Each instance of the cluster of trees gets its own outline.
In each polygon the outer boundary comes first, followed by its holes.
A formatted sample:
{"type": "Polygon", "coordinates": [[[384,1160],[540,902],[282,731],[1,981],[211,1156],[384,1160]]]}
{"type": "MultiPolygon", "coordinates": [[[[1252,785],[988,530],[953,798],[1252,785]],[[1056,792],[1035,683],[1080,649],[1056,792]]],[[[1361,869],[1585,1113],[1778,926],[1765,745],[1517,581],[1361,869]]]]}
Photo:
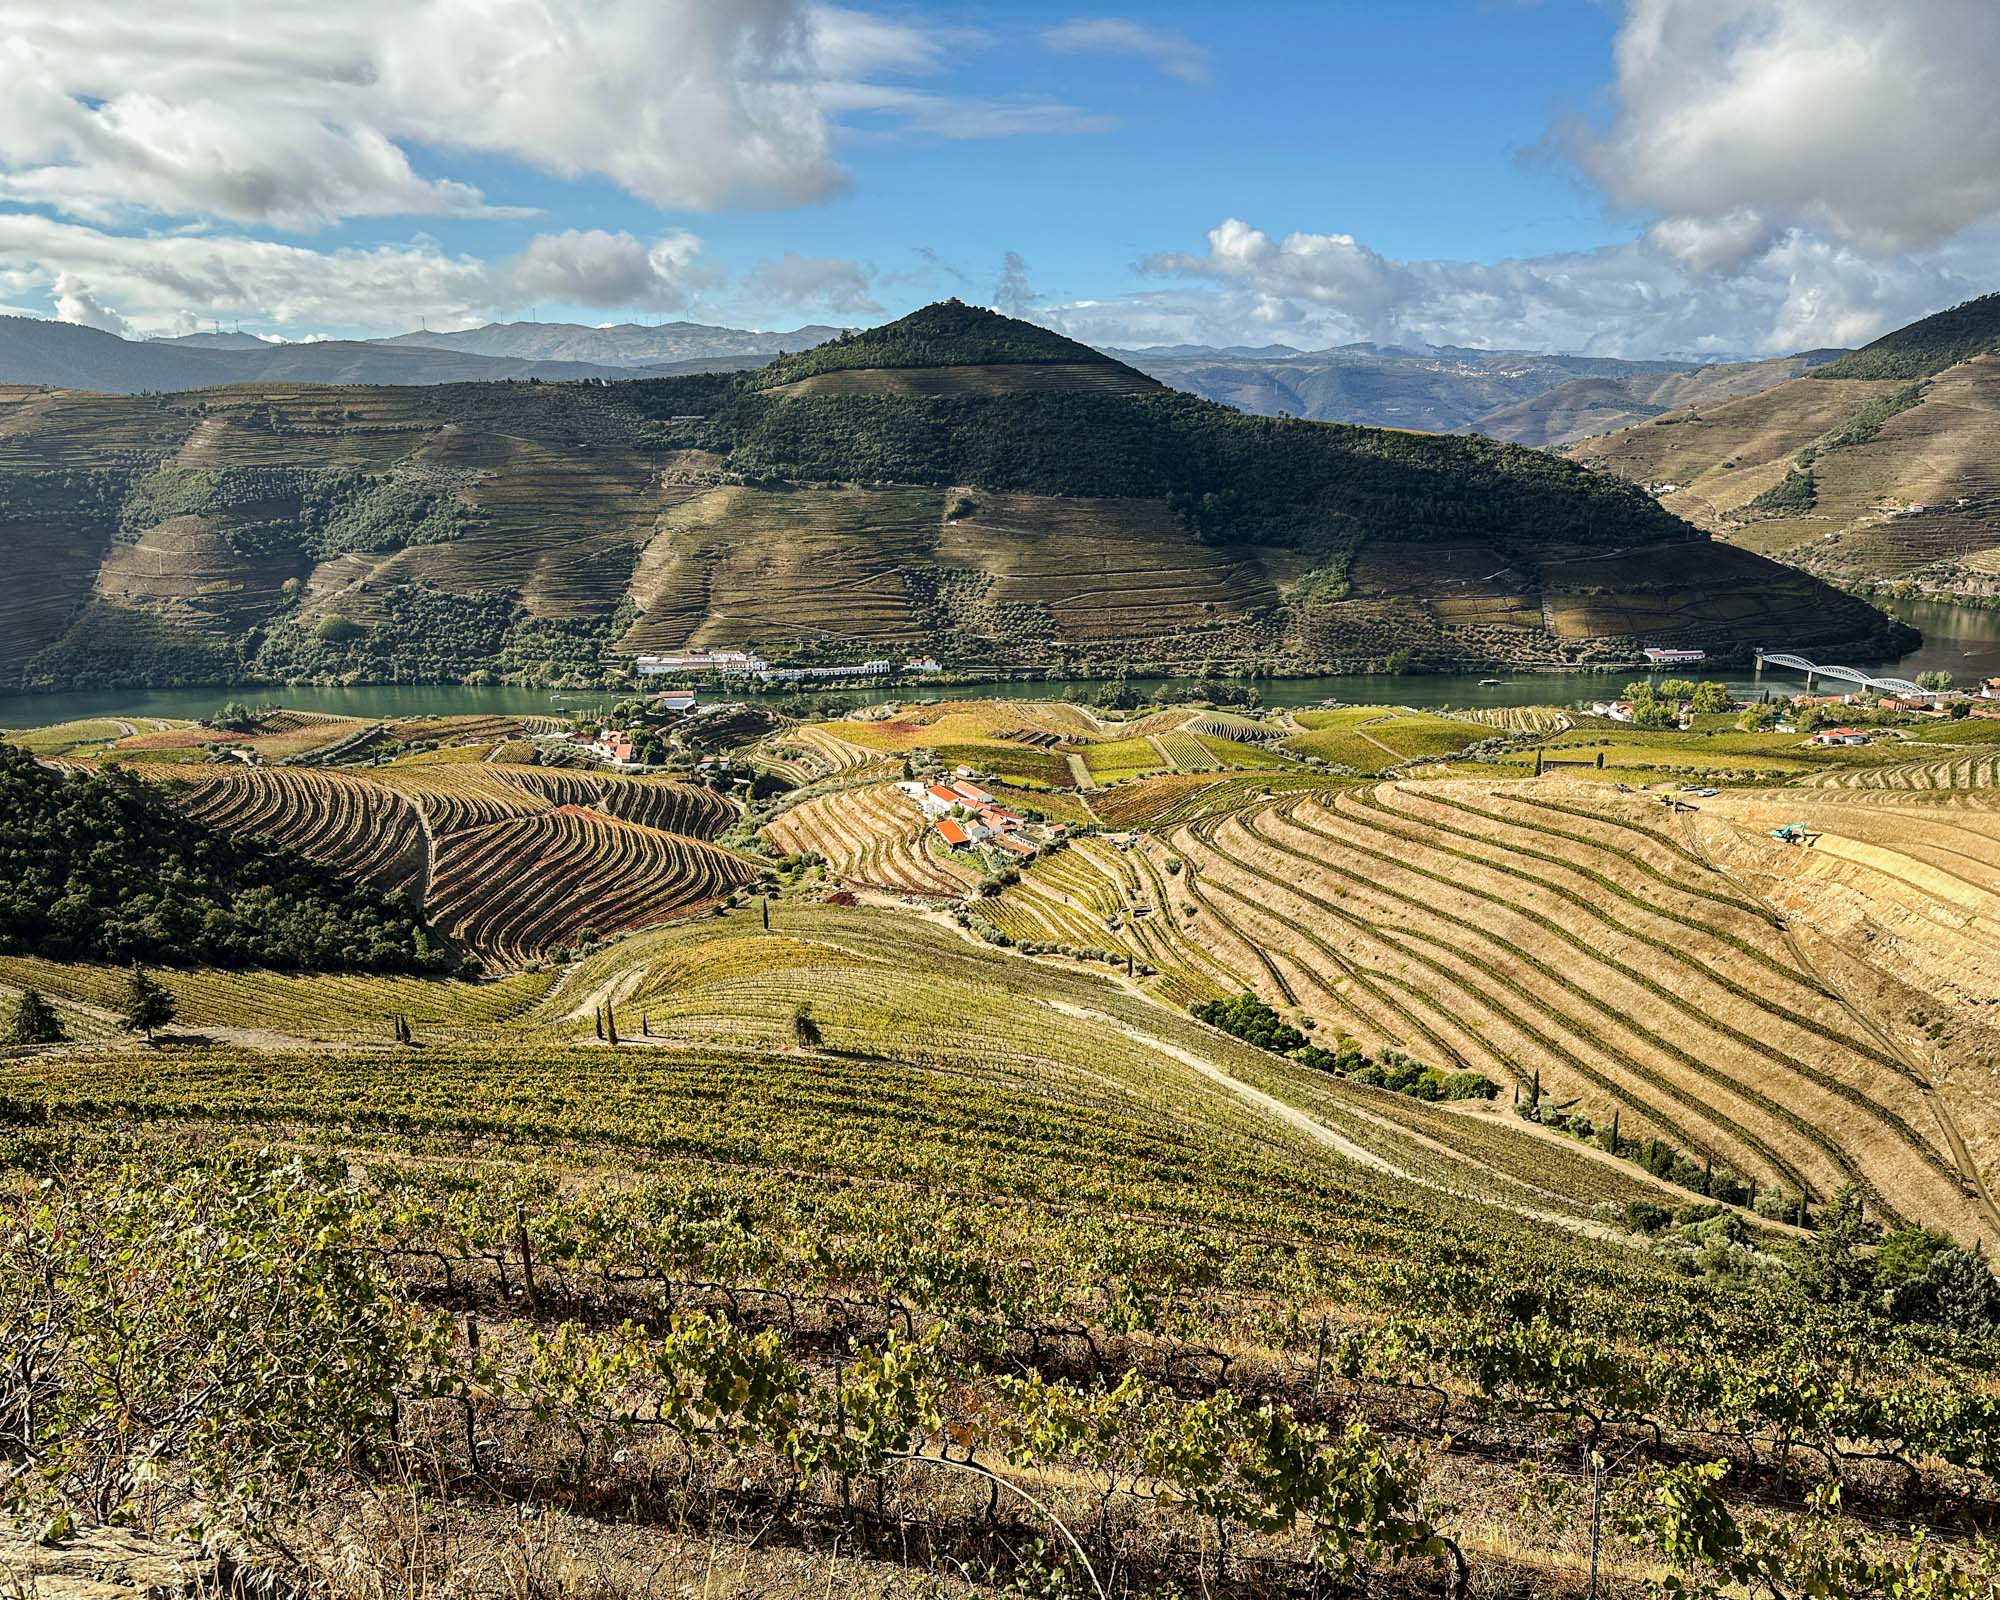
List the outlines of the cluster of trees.
{"type": "Polygon", "coordinates": [[[730,455],[731,468],[752,481],[802,480],[980,485],[993,490],[1067,496],[1165,499],[1197,537],[1215,543],[1270,542],[1317,550],[1346,549],[1369,534],[1413,541],[1470,537],[1604,546],[1685,540],[1688,529],[1637,486],[1550,455],[1480,438],[1409,434],[1247,415],[1183,393],[976,393],[931,397],[841,394],[782,399],[745,386],[699,426],[701,444],[730,455]]]}
{"type": "Polygon", "coordinates": [[[1683,707],[1698,715],[1727,712],[1731,702],[1727,685],[1714,681],[1697,682],[1679,678],[1667,678],[1659,681],[1637,680],[1625,684],[1622,697],[1631,703],[1633,725],[1646,728],[1677,727],[1683,707]]]}
{"type": "Polygon", "coordinates": [[[1820,1211],[1816,1233],[1798,1249],[1792,1269],[1800,1295],[1816,1304],[1855,1308],[1896,1322],[1935,1325],[1986,1338],[2000,1332],[2000,1286],[1982,1256],[1929,1229],[1907,1226],[1888,1232],[1867,1217],[1863,1197],[1851,1187],[1843,1187],[1820,1211]]]}
{"type": "Polygon", "coordinates": [[[21,748],[0,742],[0,951],[33,954],[59,960],[433,973],[455,972],[462,965],[408,906],[260,840],[238,840],[183,815],[158,789],[115,767],[69,778],[42,768],[21,748]]]}
{"type": "Polygon", "coordinates": [[[1446,1073],[1391,1047],[1372,1060],[1353,1037],[1340,1034],[1332,1050],[1319,1046],[1253,994],[1246,992],[1235,996],[1193,1003],[1189,1009],[1196,1018],[1256,1046],[1285,1056],[1313,1069],[1424,1100],[1493,1099],[1499,1086],[1481,1074],[1470,1072],[1446,1073]]]}

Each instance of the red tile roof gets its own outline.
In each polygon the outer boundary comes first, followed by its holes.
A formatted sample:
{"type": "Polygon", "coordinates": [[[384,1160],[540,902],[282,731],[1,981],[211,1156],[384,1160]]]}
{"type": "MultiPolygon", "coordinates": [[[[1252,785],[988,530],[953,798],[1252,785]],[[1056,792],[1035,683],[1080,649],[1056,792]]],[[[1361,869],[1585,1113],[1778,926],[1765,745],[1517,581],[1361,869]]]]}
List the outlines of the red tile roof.
{"type": "Polygon", "coordinates": [[[935,821],[934,826],[936,830],[951,846],[955,847],[970,844],[970,838],[964,828],[951,818],[940,818],[935,821]]]}

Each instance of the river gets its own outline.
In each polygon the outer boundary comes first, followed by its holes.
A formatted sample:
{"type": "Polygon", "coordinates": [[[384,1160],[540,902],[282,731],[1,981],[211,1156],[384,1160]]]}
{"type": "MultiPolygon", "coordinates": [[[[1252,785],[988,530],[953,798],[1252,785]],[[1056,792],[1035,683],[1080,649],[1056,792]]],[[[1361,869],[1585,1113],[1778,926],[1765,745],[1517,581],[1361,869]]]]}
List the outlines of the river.
{"type": "MultiPolygon", "coordinates": [[[[0,728],[23,728],[103,715],[201,719],[229,699],[375,718],[464,713],[575,713],[608,706],[628,693],[580,692],[565,694],[511,686],[385,685],[326,687],[257,684],[162,690],[98,690],[0,696],[0,728]]],[[[1256,687],[1266,704],[1302,707],[1324,700],[1467,708],[1534,704],[1563,705],[1608,694],[1630,678],[1632,673],[1517,672],[1495,686],[1481,687],[1472,673],[1305,677],[1257,680],[1256,687]]],[[[1888,608],[1925,634],[1920,648],[1892,661],[1850,662],[1881,674],[1913,678],[1920,672],[1945,669],[1962,685],[2000,674],[2000,611],[1907,601],[1888,608]]],[[[922,693],[985,698],[1039,699],[1062,695],[1063,684],[1012,682],[905,691],[903,699],[922,693]]],[[[1804,687],[1799,675],[1772,670],[1760,679],[1735,671],[1722,679],[1739,693],[1804,687]]],[[[805,691],[816,704],[863,705],[889,698],[882,690],[812,690],[805,691]]],[[[794,697],[785,693],[747,694],[732,688],[728,696],[781,706],[794,697]]],[[[1148,693],[1169,680],[1134,678],[1133,688],[1148,693]]]]}

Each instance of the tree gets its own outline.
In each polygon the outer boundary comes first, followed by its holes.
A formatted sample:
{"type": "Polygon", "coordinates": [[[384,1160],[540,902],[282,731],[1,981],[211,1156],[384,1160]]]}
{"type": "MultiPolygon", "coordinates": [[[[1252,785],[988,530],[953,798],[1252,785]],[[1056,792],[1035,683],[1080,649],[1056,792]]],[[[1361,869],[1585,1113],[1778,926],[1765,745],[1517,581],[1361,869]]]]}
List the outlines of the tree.
{"type": "Polygon", "coordinates": [[[1855,1306],[1873,1304],[1877,1291],[1875,1263],[1864,1251],[1880,1239],[1880,1229],[1866,1220],[1862,1198],[1853,1185],[1842,1185],[1818,1215],[1818,1227],[1811,1237],[1800,1244],[1793,1262],[1793,1279],[1802,1297],[1817,1304],[1855,1306]]]}
{"type": "Polygon", "coordinates": [[[26,1045],[52,1044],[65,1041],[68,1037],[59,1015],[38,990],[30,988],[23,990],[16,1007],[10,1037],[12,1043],[26,1045]]]}
{"type": "Polygon", "coordinates": [[[1940,669],[1919,673],[1914,680],[1920,688],[1929,691],[1942,691],[1950,688],[1953,676],[1950,671],[1940,669]]]}
{"type": "Polygon", "coordinates": [[[177,1003],[171,991],[155,980],[136,963],[127,982],[120,1022],[126,1032],[143,1033],[149,1045],[153,1040],[155,1031],[171,1023],[177,1015],[177,1003]]]}
{"type": "Polygon", "coordinates": [[[822,1042],[823,1036],[819,1025],[814,1016],[809,1002],[800,1002],[795,1011],[792,1020],[793,1037],[797,1046],[803,1049],[817,1048],[822,1042]]]}
{"type": "Polygon", "coordinates": [[[1691,707],[1697,714],[1717,714],[1726,712],[1730,705],[1730,695],[1726,685],[1713,681],[1705,681],[1696,686],[1691,697],[1691,707]]]}

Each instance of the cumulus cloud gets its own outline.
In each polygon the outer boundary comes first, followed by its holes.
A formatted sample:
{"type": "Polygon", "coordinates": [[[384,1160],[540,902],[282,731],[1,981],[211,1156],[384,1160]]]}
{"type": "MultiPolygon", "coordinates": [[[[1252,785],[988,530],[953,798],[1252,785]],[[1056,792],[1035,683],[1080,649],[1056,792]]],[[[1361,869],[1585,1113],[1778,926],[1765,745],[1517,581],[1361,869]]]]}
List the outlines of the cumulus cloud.
{"type": "Polygon", "coordinates": [[[58,320],[124,336],[132,332],[131,324],[118,312],[102,304],[88,291],[77,287],[68,274],[58,274],[51,288],[58,320]]]}
{"type": "Polygon", "coordinates": [[[566,178],[601,177],[663,208],[808,204],[841,192],[849,180],[833,149],[839,116],[866,113],[875,127],[973,138],[1082,129],[1102,122],[1050,100],[962,100],[900,80],[945,69],[978,40],[968,32],[798,0],[343,0],[335,5],[283,0],[248,8],[234,0],[95,0],[67,9],[29,0],[0,0],[0,196],[101,224],[140,217],[190,217],[303,231],[359,216],[510,213],[452,176],[418,169],[467,156],[508,160],[566,178]]]}
{"type": "Polygon", "coordinates": [[[879,314],[883,308],[870,294],[871,270],[851,260],[809,257],[787,250],[779,261],[761,261],[748,276],[745,287],[751,299],[763,305],[840,314],[879,314]]]}
{"type": "Polygon", "coordinates": [[[1692,266],[1728,268],[1788,229],[1800,228],[1878,251],[1931,247],[2000,210],[2000,7],[1982,0],[1631,0],[1615,48],[1615,117],[1604,132],[1570,131],[1570,149],[1616,204],[1660,217],[1655,237],[1692,266]]]}
{"type": "Polygon", "coordinates": [[[1120,17],[1076,18],[1044,30],[1042,37],[1045,48],[1060,54],[1114,54],[1131,56],[1147,61],[1164,74],[1192,84],[1206,84],[1210,77],[1209,53],[1182,35],[1120,17]]]}
{"type": "Polygon", "coordinates": [[[629,233],[597,230],[571,230],[537,236],[496,274],[496,282],[511,290],[515,303],[553,302],[590,307],[624,307],[653,311],[679,311],[691,304],[698,290],[716,280],[696,263],[701,242],[692,234],[678,231],[648,246],[629,233]]]}
{"type": "Polygon", "coordinates": [[[282,242],[191,233],[136,238],[32,215],[0,215],[0,280],[36,287],[54,299],[59,317],[121,332],[186,332],[215,319],[272,323],[280,328],[401,330],[426,319],[433,328],[471,325],[542,300],[675,311],[684,308],[710,279],[691,235],[674,234],[649,246],[621,233],[571,232],[538,237],[516,256],[495,263],[444,251],[433,242],[319,250],[282,242]]]}
{"type": "Polygon", "coordinates": [[[1206,252],[1158,254],[1139,264],[1144,275],[1185,285],[1127,297],[1037,308],[1038,317],[1081,339],[1122,344],[1284,342],[1306,349],[1356,341],[1573,351],[1619,356],[1756,354],[1862,343],[1890,328],[1988,289],[2000,270],[2000,227],[1981,228],[1934,250],[1883,256],[1853,244],[1790,228],[1757,244],[1724,271],[1717,256],[1693,262],[1684,257],[1694,241],[1642,239],[1601,249],[1488,262],[1389,259],[1347,234],[1294,233],[1277,240],[1238,218],[1209,230],[1206,252]]]}

